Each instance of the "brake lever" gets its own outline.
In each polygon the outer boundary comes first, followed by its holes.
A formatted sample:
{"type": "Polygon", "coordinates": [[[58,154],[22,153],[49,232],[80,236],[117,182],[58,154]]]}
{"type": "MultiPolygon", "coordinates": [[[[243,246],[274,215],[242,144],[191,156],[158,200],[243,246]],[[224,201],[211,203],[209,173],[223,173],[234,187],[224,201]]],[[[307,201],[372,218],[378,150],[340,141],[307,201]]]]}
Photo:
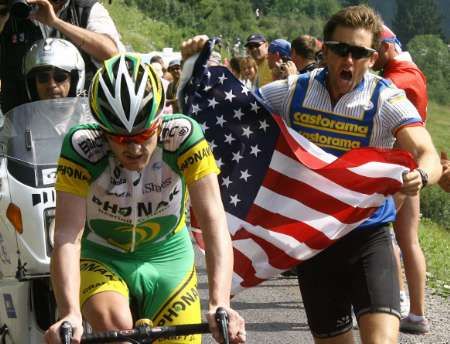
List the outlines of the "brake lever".
{"type": "Polygon", "coordinates": [[[215,319],[219,327],[219,330],[224,340],[224,344],[229,344],[228,325],[228,315],[225,309],[221,307],[218,307],[215,314],[215,319]]]}
{"type": "Polygon", "coordinates": [[[61,325],[59,330],[60,338],[62,342],[62,344],[71,344],[71,340],[73,332],[73,330],[72,326],[68,321],[64,321],[61,325]]]}

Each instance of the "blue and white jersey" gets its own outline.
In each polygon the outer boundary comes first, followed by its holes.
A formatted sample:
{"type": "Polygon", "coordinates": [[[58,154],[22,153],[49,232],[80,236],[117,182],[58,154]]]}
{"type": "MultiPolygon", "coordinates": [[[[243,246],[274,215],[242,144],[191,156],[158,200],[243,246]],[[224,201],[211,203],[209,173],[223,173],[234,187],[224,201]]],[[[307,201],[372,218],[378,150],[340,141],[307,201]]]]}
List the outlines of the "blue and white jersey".
{"type": "MultiPolygon", "coordinates": [[[[368,146],[386,148],[391,148],[395,141],[395,133],[404,126],[422,122],[421,118],[413,104],[406,97],[404,91],[396,88],[389,82],[371,73],[367,72],[361,82],[350,92],[344,95],[333,106],[326,84],[327,69],[316,69],[310,73],[291,77],[287,80],[283,80],[271,83],[259,89],[259,94],[270,107],[273,112],[281,115],[288,125],[326,151],[337,156],[341,155],[350,149],[368,146]]],[[[372,226],[393,221],[395,217],[395,208],[391,199],[375,213],[362,227],[372,226]]]]}

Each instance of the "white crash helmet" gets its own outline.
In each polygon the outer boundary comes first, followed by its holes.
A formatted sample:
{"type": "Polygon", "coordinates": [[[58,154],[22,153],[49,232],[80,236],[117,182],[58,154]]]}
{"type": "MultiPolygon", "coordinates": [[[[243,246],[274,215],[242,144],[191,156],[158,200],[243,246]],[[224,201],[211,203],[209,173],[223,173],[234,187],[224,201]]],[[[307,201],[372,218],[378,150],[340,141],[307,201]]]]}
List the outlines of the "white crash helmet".
{"type": "Polygon", "coordinates": [[[74,97],[83,93],[85,80],[85,63],[78,49],[70,42],[66,40],[58,38],[47,38],[38,41],[30,48],[25,57],[23,63],[23,72],[26,78],[26,88],[28,96],[31,101],[38,100],[34,78],[34,74],[37,70],[48,67],[52,67],[61,69],[71,74],[71,85],[68,97],[74,97]]]}

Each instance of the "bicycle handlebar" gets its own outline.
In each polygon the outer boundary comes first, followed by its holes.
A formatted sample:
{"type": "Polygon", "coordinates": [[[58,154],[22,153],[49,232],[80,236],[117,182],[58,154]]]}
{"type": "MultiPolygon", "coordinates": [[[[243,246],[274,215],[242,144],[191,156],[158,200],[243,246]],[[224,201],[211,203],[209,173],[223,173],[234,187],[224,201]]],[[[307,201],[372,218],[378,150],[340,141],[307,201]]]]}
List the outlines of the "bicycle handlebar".
{"type": "MultiPolygon", "coordinates": [[[[139,343],[139,341],[151,342],[159,338],[163,338],[186,335],[197,334],[210,333],[209,326],[206,322],[199,324],[190,324],[171,326],[152,327],[148,325],[139,326],[135,328],[127,330],[116,330],[86,334],[82,335],[81,343],[87,344],[90,343],[110,343],[120,341],[128,341],[134,343],[139,343]]],[[[216,311],[215,318],[218,324],[220,333],[224,339],[224,344],[229,344],[228,327],[228,313],[220,306],[216,311]]],[[[63,344],[70,344],[72,335],[72,327],[70,323],[66,321],[62,323],[60,330],[60,337],[63,344]]]]}
{"type": "Polygon", "coordinates": [[[128,330],[118,330],[101,332],[83,335],[81,342],[86,344],[91,343],[107,343],[116,342],[120,340],[132,340],[136,341],[143,340],[155,340],[162,337],[167,337],[205,333],[209,333],[209,326],[206,322],[201,324],[192,324],[172,326],[153,327],[153,328],[146,326],[140,326],[136,328],[128,330]]]}

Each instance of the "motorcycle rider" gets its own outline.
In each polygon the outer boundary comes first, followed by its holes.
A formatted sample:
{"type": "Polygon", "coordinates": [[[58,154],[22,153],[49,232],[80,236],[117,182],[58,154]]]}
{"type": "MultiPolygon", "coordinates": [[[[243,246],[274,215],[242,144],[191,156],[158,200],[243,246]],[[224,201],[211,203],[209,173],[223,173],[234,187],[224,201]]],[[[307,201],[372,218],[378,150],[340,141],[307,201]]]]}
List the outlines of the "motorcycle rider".
{"type": "Polygon", "coordinates": [[[27,53],[24,59],[23,66],[23,71],[26,81],[26,90],[28,98],[31,101],[78,96],[83,94],[85,79],[85,63],[79,51],[73,44],[66,40],[58,38],[47,38],[39,41],[34,44],[27,53]]]}

